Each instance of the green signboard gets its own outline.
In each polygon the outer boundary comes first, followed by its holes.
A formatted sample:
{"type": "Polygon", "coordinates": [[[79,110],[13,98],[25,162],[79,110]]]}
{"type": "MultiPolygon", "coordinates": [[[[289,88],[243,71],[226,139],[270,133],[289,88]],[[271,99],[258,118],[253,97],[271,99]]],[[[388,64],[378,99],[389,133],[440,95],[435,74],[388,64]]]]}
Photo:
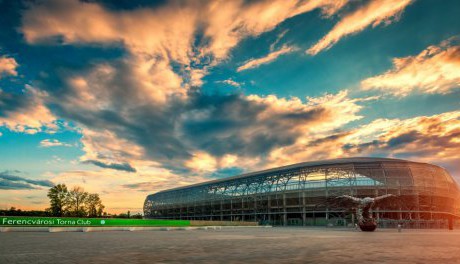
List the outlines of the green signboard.
{"type": "Polygon", "coordinates": [[[157,226],[159,227],[190,226],[190,221],[186,220],[157,220],[135,219],[122,219],[100,218],[87,218],[43,217],[0,217],[0,226],[21,226],[44,227],[66,227],[64,226],[73,227],[95,227],[93,226],[101,227],[105,226],[110,227],[120,227],[124,226],[143,227],[153,227],[157,226]]]}

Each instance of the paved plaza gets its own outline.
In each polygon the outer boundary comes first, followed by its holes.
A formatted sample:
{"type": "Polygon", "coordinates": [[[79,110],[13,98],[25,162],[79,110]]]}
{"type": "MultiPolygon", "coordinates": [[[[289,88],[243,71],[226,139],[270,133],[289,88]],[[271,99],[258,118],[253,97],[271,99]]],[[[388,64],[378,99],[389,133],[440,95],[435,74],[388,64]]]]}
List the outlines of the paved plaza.
{"type": "Polygon", "coordinates": [[[348,229],[304,228],[277,227],[279,228],[240,228],[216,230],[203,230],[114,232],[65,232],[57,233],[35,232],[10,232],[0,233],[0,263],[372,263],[460,263],[460,230],[404,230],[400,233],[393,229],[381,229],[374,232],[362,232],[348,229]]]}

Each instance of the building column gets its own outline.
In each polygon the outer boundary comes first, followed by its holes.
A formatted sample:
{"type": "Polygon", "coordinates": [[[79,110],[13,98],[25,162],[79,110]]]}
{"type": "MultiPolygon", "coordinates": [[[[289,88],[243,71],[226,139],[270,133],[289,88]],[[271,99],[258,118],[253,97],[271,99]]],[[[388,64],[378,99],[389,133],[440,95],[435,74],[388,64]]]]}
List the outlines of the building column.
{"type": "Polygon", "coordinates": [[[244,197],[242,197],[241,200],[241,206],[240,213],[239,211],[241,218],[240,216],[240,221],[244,221],[245,218],[244,215],[245,217],[244,212],[244,197]]]}
{"type": "Polygon", "coordinates": [[[270,200],[271,195],[269,193],[267,196],[267,205],[268,221],[270,225],[272,225],[271,220],[271,198],[270,200]]]}
{"type": "Polygon", "coordinates": [[[223,199],[221,199],[220,202],[220,221],[223,221],[223,199]]]}
{"type": "Polygon", "coordinates": [[[283,225],[286,226],[287,224],[287,219],[286,204],[286,196],[284,192],[283,194],[283,225]]]}
{"type": "Polygon", "coordinates": [[[302,195],[302,225],[305,226],[306,226],[306,206],[305,193],[303,190],[302,195]]]}
{"type": "Polygon", "coordinates": [[[230,201],[230,221],[233,221],[233,198],[231,198],[230,201]]]}
{"type": "Polygon", "coordinates": [[[253,204],[254,220],[256,222],[258,222],[257,211],[257,196],[255,193],[253,196],[253,204]]]}

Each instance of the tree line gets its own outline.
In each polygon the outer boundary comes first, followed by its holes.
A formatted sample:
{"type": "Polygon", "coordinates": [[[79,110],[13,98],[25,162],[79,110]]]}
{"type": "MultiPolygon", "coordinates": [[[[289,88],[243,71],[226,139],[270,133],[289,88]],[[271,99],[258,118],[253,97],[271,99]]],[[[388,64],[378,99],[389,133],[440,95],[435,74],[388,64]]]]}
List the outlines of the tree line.
{"type": "Polygon", "coordinates": [[[97,193],[91,193],[85,192],[83,188],[76,186],[69,190],[65,184],[58,184],[49,189],[47,196],[50,200],[50,208],[47,209],[51,216],[59,216],[82,217],[101,217],[104,213],[105,206],[102,203],[102,201],[97,193]]]}
{"type": "Polygon", "coordinates": [[[141,219],[144,217],[139,213],[132,215],[130,212],[117,214],[108,214],[104,211],[105,207],[102,202],[102,201],[97,193],[86,193],[82,187],[76,186],[69,190],[65,184],[58,184],[49,189],[47,196],[50,202],[50,207],[43,211],[39,210],[23,210],[12,207],[10,209],[0,210],[0,216],[22,216],[45,217],[57,216],[58,217],[97,217],[120,218],[130,218],[141,219]]]}
{"type": "Polygon", "coordinates": [[[8,209],[0,210],[0,216],[21,216],[40,217],[47,217],[51,216],[49,212],[48,211],[36,210],[30,210],[30,211],[18,209],[15,207],[10,207],[10,209],[8,209]]]}

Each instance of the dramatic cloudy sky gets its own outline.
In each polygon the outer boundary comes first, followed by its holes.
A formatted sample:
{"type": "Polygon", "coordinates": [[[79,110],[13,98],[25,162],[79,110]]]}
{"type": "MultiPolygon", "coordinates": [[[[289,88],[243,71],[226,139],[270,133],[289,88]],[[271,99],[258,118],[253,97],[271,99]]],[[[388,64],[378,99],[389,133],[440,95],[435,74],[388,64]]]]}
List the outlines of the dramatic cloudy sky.
{"type": "Polygon", "coordinates": [[[446,167],[460,182],[460,2],[456,0],[307,0],[162,1],[58,0],[15,1],[0,0],[0,208],[15,206],[25,209],[44,209],[47,205],[46,190],[55,183],[81,186],[88,191],[100,193],[109,212],[140,211],[145,195],[163,189],[256,170],[306,161],[340,157],[362,156],[393,157],[433,163],[446,167]]]}

